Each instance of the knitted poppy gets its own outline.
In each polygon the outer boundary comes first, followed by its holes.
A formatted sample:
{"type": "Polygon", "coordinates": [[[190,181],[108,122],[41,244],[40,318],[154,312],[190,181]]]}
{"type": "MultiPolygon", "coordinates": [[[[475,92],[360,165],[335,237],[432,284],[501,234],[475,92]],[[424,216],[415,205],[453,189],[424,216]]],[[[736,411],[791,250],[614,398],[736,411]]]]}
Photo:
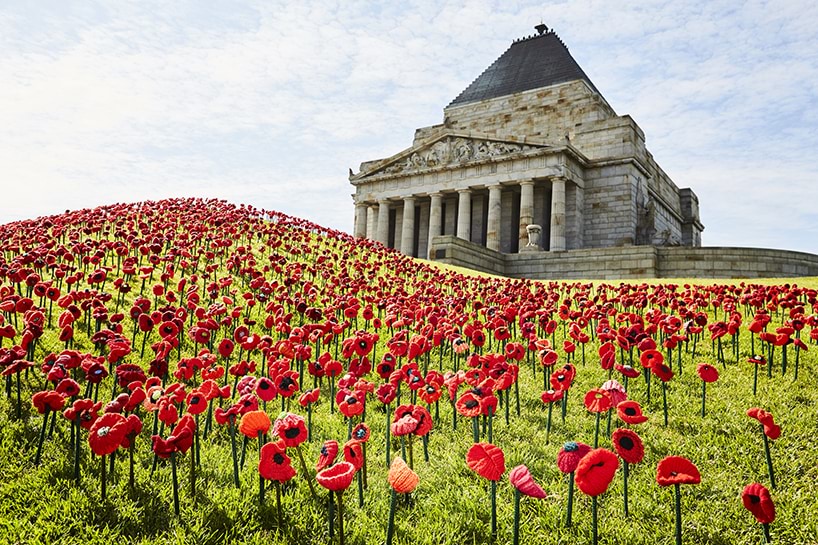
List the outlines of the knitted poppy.
{"type": "Polygon", "coordinates": [[[661,486],[666,486],[678,484],[699,484],[701,479],[700,473],[695,465],[689,460],[685,458],[677,456],[667,456],[660,461],[657,466],[657,483],[661,486]]]}
{"type": "Polygon", "coordinates": [[[576,468],[576,483],[579,489],[584,493],[590,496],[597,496],[605,492],[612,480],[619,465],[619,461],[616,455],[612,451],[602,448],[598,448],[591,451],[580,460],[576,468]]]}
{"type": "Polygon", "coordinates": [[[124,426],[125,428],[125,433],[121,445],[124,448],[129,448],[133,440],[142,432],[143,424],[140,418],[134,414],[130,414],[126,419],[124,426]]]}
{"type": "Polygon", "coordinates": [[[499,481],[505,471],[505,458],[502,449],[490,443],[481,442],[473,445],[467,453],[466,460],[468,466],[474,471],[487,480],[495,481],[499,481]]]}
{"type": "Polygon", "coordinates": [[[106,413],[96,420],[90,429],[88,440],[92,451],[98,456],[105,456],[115,452],[122,442],[127,430],[126,422],[126,418],[120,414],[114,413],[106,413]]]}
{"type": "Polygon", "coordinates": [[[584,399],[584,403],[587,410],[594,413],[600,413],[609,410],[612,406],[612,400],[609,392],[600,388],[594,388],[587,392],[584,399]]]}
{"type": "Polygon", "coordinates": [[[254,389],[257,396],[263,401],[268,402],[273,400],[278,393],[274,382],[270,379],[266,377],[262,377],[256,380],[254,389]]]}
{"type": "Polygon", "coordinates": [[[346,461],[342,461],[332,466],[317,473],[316,480],[322,487],[335,492],[346,490],[352,482],[354,478],[356,470],[352,464],[346,461]]]}
{"type": "Polygon", "coordinates": [[[316,471],[319,471],[333,464],[339,450],[339,443],[335,440],[327,440],[321,445],[319,452],[319,457],[316,463],[316,471]]]}
{"type": "Polygon", "coordinates": [[[427,382],[425,385],[418,390],[418,397],[424,402],[428,404],[436,403],[440,397],[442,393],[442,389],[440,384],[432,383],[427,382]]]}
{"type": "Polygon", "coordinates": [[[401,417],[391,423],[391,435],[398,437],[414,433],[418,426],[418,421],[410,414],[401,417]]]}
{"type": "Polygon", "coordinates": [[[535,482],[528,469],[525,465],[518,465],[509,472],[509,481],[520,493],[526,496],[537,498],[546,498],[546,493],[539,484],[535,482]]]}
{"type": "Polygon", "coordinates": [[[664,357],[662,353],[655,349],[650,349],[652,350],[647,350],[641,353],[640,358],[640,362],[643,367],[651,370],[654,366],[663,364],[664,360],[664,357]]]}
{"type": "Polygon", "coordinates": [[[279,394],[286,398],[291,397],[294,393],[298,391],[299,387],[298,381],[299,377],[299,373],[293,370],[289,370],[281,373],[275,380],[275,385],[279,394]]]}
{"type": "Polygon", "coordinates": [[[746,415],[759,421],[763,426],[764,434],[769,438],[775,440],[780,436],[781,431],[780,426],[776,425],[772,414],[760,408],[755,407],[747,410],[746,415]]]}
{"type": "Polygon", "coordinates": [[[653,374],[658,377],[661,381],[666,383],[671,380],[675,373],[670,369],[670,367],[663,363],[659,364],[654,364],[650,369],[653,374]]]}
{"type": "Polygon", "coordinates": [[[274,424],[273,433],[281,439],[285,446],[290,447],[296,447],[308,439],[308,432],[304,418],[298,415],[291,413],[287,413],[282,417],[277,418],[274,424]]]}
{"type": "Polygon", "coordinates": [[[192,391],[188,396],[186,400],[188,412],[195,415],[203,413],[207,409],[208,405],[207,396],[197,389],[192,391]]]}
{"type": "Polygon", "coordinates": [[[296,471],[292,466],[291,460],[286,453],[286,446],[280,441],[267,443],[261,447],[258,467],[260,475],[265,479],[281,482],[287,482],[296,475],[296,471]]]}
{"type": "Polygon", "coordinates": [[[644,457],[644,447],[641,439],[636,433],[631,430],[622,428],[617,428],[612,435],[612,442],[617,454],[626,462],[630,464],[636,464],[641,463],[644,457]]]}
{"type": "Polygon", "coordinates": [[[611,406],[615,407],[623,401],[627,400],[627,394],[623,386],[617,381],[612,379],[605,382],[600,388],[608,393],[611,399],[611,406]]]}
{"type": "Polygon", "coordinates": [[[554,402],[562,399],[564,394],[563,390],[549,390],[541,393],[541,399],[543,403],[547,405],[554,402]]]}
{"type": "Polygon", "coordinates": [[[78,399],[69,407],[63,411],[63,415],[67,420],[72,421],[79,419],[80,426],[86,430],[90,429],[94,422],[98,418],[98,414],[102,407],[102,402],[95,403],[90,399],[78,399]]]}
{"type": "Polygon", "coordinates": [[[614,368],[624,376],[630,378],[634,378],[638,377],[641,373],[639,370],[627,365],[615,364],[614,368]]]}
{"type": "Polygon", "coordinates": [[[370,437],[371,431],[368,425],[364,422],[360,422],[353,428],[351,436],[352,438],[361,442],[367,442],[370,437]]]}
{"type": "Polygon", "coordinates": [[[271,422],[269,417],[264,411],[259,410],[247,412],[243,415],[239,424],[239,431],[248,438],[256,438],[259,433],[266,434],[269,430],[271,426],[271,422]]]}
{"type": "Polygon", "coordinates": [[[622,402],[617,405],[617,414],[620,419],[627,424],[634,425],[642,423],[648,420],[647,416],[643,415],[641,407],[637,401],[633,400],[628,400],[622,402]]]}
{"type": "Polygon", "coordinates": [[[299,403],[302,407],[306,407],[311,404],[316,402],[320,396],[320,388],[316,388],[314,389],[310,389],[302,393],[299,397],[299,403]]]}
{"type": "Polygon", "coordinates": [[[390,486],[398,493],[409,493],[413,491],[419,482],[419,477],[406,463],[400,456],[396,456],[391,462],[387,477],[390,486]]]}
{"type": "Polygon", "coordinates": [[[457,412],[461,415],[468,418],[479,416],[481,413],[480,398],[471,391],[467,391],[458,399],[455,405],[457,412]]]}
{"type": "Polygon", "coordinates": [[[32,397],[32,404],[40,414],[44,414],[47,408],[50,411],[59,411],[65,406],[65,396],[57,391],[49,390],[35,393],[32,397]]]}
{"type": "Polygon", "coordinates": [[[365,407],[365,392],[357,391],[350,392],[348,391],[338,393],[336,399],[338,402],[338,406],[339,412],[347,418],[351,418],[362,414],[365,407]]]}
{"type": "Polygon", "coordinates": [[[746,486],[742,493],[742,500],[744,507],[750,511],[759,523],[764,524],[769,524],[773,522],[775,518],[775,507],[768,489],[760,483],[753,483],[746,486]]]}
{"type": "Polygon", "coordinates": [[[589,445],[579,442],[569,441],[564,444],[557,456],[557,465],[560,471],[567,474],[575,471],[579,462],[592,449],[589,445]]]}
{"type": "Polygon", "coordinates": [[[343,445],[343,451],[344,459],[355,467],[356,471],[362,467],[364,461],[362,447],[362,443],[352,438],[343,445]]]}
{"type": "Polygon", "coordinates": [[[385,405],[389,405],[395,400],[397,392],[396,386],[388,382],[380,385],[377,389],[375,393],[378,400],[385,405]]]}
{"type": "Polygon", "coordinates": [[[753,355],[747,359],[747,362],[750,363],[758,365],[766,365],[767,362],[765,357],[761,355],[753,355]]]}
{"type": "Polygon", "coordinates": [[[697,373],[702,380],[707,383],[711,383],[717,381],[719,377],[718,370],[713,366],[709,364],[705,363],[699,363],[697,366],[697,373]]]}

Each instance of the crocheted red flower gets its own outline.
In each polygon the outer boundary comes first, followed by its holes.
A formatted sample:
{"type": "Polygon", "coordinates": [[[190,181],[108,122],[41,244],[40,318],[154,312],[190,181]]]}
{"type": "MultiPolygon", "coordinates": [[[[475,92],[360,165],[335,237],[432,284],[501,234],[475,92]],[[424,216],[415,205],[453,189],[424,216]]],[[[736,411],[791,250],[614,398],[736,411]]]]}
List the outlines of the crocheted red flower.
{"type": "Polygon", "coordinates": [[[613,478],[619,465],[619,461],[616,455],[609,450],[602,448],[598,448],[591,451],[581,459],[576,468],[576,483],[579,489],[584,493],[590,496],[597,496],[605,492],[613,478]]]}
{"type": "Polygon", "coordinates": [[[759,523],[765,524],[769,524],[773,522],[775,518],[775,507],[768,489],[760,483],[753,483],[746,486],[742,493],[742,501],[746,509],[750,511],[759,523]]]}
{"type": "Polygon", "coordinates": [[[631,430],[622,428],[617,428],[612,435],[612,441],[615,449],[620,458],[630,464],[637,464],[642,462],[644,455],[644,447],[641,439],[636,433],[631,430]]]}
{"type": "Polygon", "coordinates": [[[286,413],[284,417],[276,419],[273,428],[273,433],[279,437],[287,447],[296,447],[308,439],[308,432],[304,418],[298,415],[291,413],[286,413]]]}
{"type": "Polygon", "coordinates": [[[678,484],[699,484],[701,480],[700,474],[696,466],[689,460],[685,458],[677,456],[667,456],[658,463],[657,468],[657,483],[661,486],[666,486],[678,484]]]}
{"type": "Polygon", "coordinates": [[[710,383],[717,381],[719,377],[718,369],[709,364],[705,363],[699,363],[697,366],[697,373],[701,379],[705,382],[710,383]]]}
{"type": "Polygon", "coordinates": [[[617,414],[620,419],[627,424],[636,425],[644,422],[648,420],[648,417],[643,414],[640,404],[633,400],[629,400],[621,402],[617,406],[617,414]]]}
{"type": "Polygon", "coordinates": [[[286,453],[286,446],[281,441],[267,443],[261,447],[259,465],[259,473],[264,479],[282,482],[288,481],[296,475],[296,471],[292,466],[291,460],[286,453]]]}
{"type": "Polygon", "coordinates": [[[353,465],[356,471],[363,466],[364,459],[362,451],[362,443],[354,439],[351,439],[344,444],[343,449],[343,453],[345,460],[353,465]]]}
{"type": "Polygon", "coordinates": [[[319,457],[316,463],[316,471],[319,471],[333,464],[339,450],[339,443],[335,440],[327,440],[322,445],[319,452],[319,457]]]}
{"type": "Polygon", "coordinates": [[[514,487],[522,494],[530,497],[539,498],[546,498],[546,493],[539,484],[535,482],[528,469],[525,465],[518,465],[509,472],[509,480],[514,487]]]}
{"type": "Polygon", "coordinates": [[[505,458],[502,449],[490,443],[481,442],[473,445],[469,450],[466,457],[467,465],[474,471],[487,480],[499,481],[505,471],[505,458]]]}
{"type": "Polygon", "coordinates": [[[342,491],[348,488],[352,482],[356,471],[354,466],[350,463],[346,461],[342,461],[330,467],[319,472],[316,476],[316,481],[323,487],[331,491],[342,491]]]}
{"type": "Polygon", "coordinates": [[[781,431],[780,426],[776,425],[772,414],[760,408],[755,407],[747,410],[746,415],[759,421],[763,426],[763,431],[768,438],[775,440],[780,436],[781,431]]]}
{"type": "Polygon", "coordinates": [[[120,414],[114,413],[106,413],[96,420],[91,427],[89,434],[89,443],[92,451],[98,456],[106,456],[116,451],[120,446],[127,431],[126,418],[120,414]]]}
{"type": "Polygon", "coordinates": [[[594,413],[599,413],[604,412],[610,409],[612,405],[612,400],[609,392],[600,388],[594,388],[587,392],[584,399],[584,403],[587,410],[594,413]]]}

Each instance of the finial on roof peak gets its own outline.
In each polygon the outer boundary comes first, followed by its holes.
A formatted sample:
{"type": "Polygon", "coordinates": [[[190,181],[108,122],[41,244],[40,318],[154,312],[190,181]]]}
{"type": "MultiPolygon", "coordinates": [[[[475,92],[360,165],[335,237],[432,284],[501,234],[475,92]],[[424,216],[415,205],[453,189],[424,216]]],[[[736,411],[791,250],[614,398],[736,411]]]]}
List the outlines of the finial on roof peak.
{"type": "Polygon", "coordinates": [[[548,27],[543,23],[542,22],[534,27],[537,31],[539,35],[543,35],[544,33],[548,31],[548,27]]]}

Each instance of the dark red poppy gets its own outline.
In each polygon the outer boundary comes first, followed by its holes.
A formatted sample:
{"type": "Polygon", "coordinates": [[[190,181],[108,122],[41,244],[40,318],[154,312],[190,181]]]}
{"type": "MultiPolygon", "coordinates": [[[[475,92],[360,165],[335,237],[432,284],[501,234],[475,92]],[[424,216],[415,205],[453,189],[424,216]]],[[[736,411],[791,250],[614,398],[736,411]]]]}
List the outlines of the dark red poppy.
{"type": "Polygon", "coordinates": [[[618,428],[612,435],[612,442],[617,454],[626,462],[630,464],[636,464],[641,463],[644,457],[644,447],[641,439],[636,433],[631,430],[622,428],[618,428]]]}
{"type": "Polygon", "coordinates": [[[283,416],[276,419],[273,429],[273,433],[280,438],[283,443],[288,447],[296,447],[308,439],[308,432],[304,418],[298,415],[291,413],[287,413],[283,416]]]}
{"type": "Polygon", "coordinates": [[[575,471],[579,462],[592,449],[589,445],[579,442],[569,441],[564,444],[557,456],[557,466],[562,473],[571,473],[575,471]]]}
{"type": "Polygon", "coordinates": [[[654,366],[663,364],[664,360],[663,354],[657,350],[653,349],[641,353],[640,357],[640,361],[641,365],[645,368],[652,369],[654,366]]]}
{"type": "Polygon", "coordinates": [[[541,393],[541,399],[543,403],[547,405],[554,402],[562,399],[565,393],[561,390],[549,390],[541,393]]]}
{"type": "Polygon", "coordinates": [[[36,392],[32,397],[32,404],[40,414],[44,414],[46,410],[53,411],[59,411],[65,406],[65,396],[60,392],[52,390],[36,392]]]}
{"type": "Polygon", "coordinates": [[[187,410],[189,413],[194,415],[203,413],[208,408],[208,400],[206,395],[198,389],[189,393],[186,400],[187,406],[187,410]]]}
{"type": "Polygon", "coordinates": [[[106,413],[96,420],[90,429],[88,440],[92,451],[96,456],[105,456],[114,452],[120,446],[127,431],[126,418],[120,414],[114,413],[106,413]]]}
{"type": "Polygon", "coordinates": [[[630,378],[634,378],[638,377],[641,373],[639,370],[634,368],[629,365],[624,365],[616,364],[614,368],[624,376],[630,378]]]}
{"type": "Polygon", "coordinates": [[[306,407],[311,404],[317,402],[320,396],[320,388],[316,388],[307,390],[299,396],[299,403],[302,407],[306,407]]]}
{"type": "Polygon", "coordinates": [[[505,458],[502,449],[493,444],[484,442],[480,442],[473,445],[467,453],[466,460],[468,466],[482,477],[492,481],[499,481],[505,471],[505,458]]]}
{"type": "Polygon", "coordinates": [[[272,401],[277,396],[277,390],[273,381],[266,377],[261,377],[256,380],[254,390],[259,399],[266,402],[272,401]]]}
{"type": "Polygon", "coordinates": [[[67,420],[72,421],[79,419],[80,426],[86,430],[90,429],[94,422],[98,418],[98,414],[102,407],[102,402],[95,403],[90,399],[79,399],[74,401],[72,405],[63,411],[63,415],[67,420]]]}
{"type": "Polygon", "coordinates": [[[386,405],[390,404],[396,399],[397,389],[395,385],[388,382],[380,385],[377,389],[375,393],[378,400],[382,403],[386,405]]]}
{"type": "Polygon", "coordinates": [[[291,460],[286,453],[286,446],[280,441],[275,442],[270,442],[263,445],[260,451],[259,464],[259,474],[265,479],[280,482],[285,482],[290,480],[296,475],[296,471],[292,466],[291,460]]]}
{"type": "Polygon", "coordinates": [[[576,468],[576,483],[579,489],[584,493],[590,496],[598,496],[606,491],[612,480],[619,465],[619,461],[616,455],[612,451],[602,448],[598,448],[591,451],[580,460],[576,468]]]}
{"type": "Polygon", "coordinates": [[[663,363],[659,364],[654,364],[650,369],[651,373],[658,377],[661,381],[666,383],[671,380],[675,373],[670,369],[670,367],[663,363]]]}
{"type": "Polygon", "coordinates": [[[353,440],[354,439],[364,443],[368,441],[370,437],[371,431],[368,425],[364,422],[360,422],[353,428],[351,436],[353,440]]]}
{"type": "Polygon", "coordinates": [[[333,464],[338,453],[339,449],[339,443],[335,440],[327,440],[321,445],[319,453],[319,457],[316,463],[316,471],[319,471],[333,464]]]}
{"type": "Polygon", "coordinates": [[[742,493],[742,500],[744,507],[750,511],[759,523],[764,524],[771,524],[775,519],[775,507],[768,489],[760,483],[753,483],[746,486],[742,493]]]}
{"type": "Polygon", "coordinates": [[[356,470],[352,464],[346,461],[342,461],[318,472],[316,476],[316,481],[323,487],[331,491],[339,492],[347,489],[353,481],[356,470]]]}
{"type": "Polygon", "coordinates": [[[697,366],[697,373],[702,380],[707,383],[711,383],[717,381],[719,377],[718,370],[713,366],[709,364],[705,363],[699,363],[697,366]]]}
{"type": "Polygon", "coordinates": [[[685,458],[677,456],[667,456],[660,461],[657,466],[657,483],[661,486],[666,486],[680,484],[699,484],[701,479],[700,473],[695,465],[689,460],[685,458]]]}
{"type": "Polygon", "coordinates": [[[286,398],[291,397],[294,393],[298,391],[299,387],[298,381],[299,377],[299,373],[293,370],[288,370],[278,375],[274,381],[279,394],[286,398]]]}

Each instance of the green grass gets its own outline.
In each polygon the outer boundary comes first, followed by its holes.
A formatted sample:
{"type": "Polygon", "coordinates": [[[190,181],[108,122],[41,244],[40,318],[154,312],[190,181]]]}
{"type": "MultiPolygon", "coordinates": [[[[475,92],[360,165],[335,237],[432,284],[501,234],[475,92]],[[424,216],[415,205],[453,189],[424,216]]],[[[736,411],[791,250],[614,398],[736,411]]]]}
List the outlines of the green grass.
{"type": "MultiPolygon", "coordinates": [[[[771,444],[778,487],[772,493],[778,516],[771,529],[775,543],[794,544],[818,543],[818,512],[813,495],[818,475],[818,401],[816,347],[802,355],[797,383],[776,364],[772,378],[761,372],[757,396],[752,395],[752,367],[744,361],[749,354],[749,334],[744,326],[741,333],[739,362],[728,360],[725,366],[715,361],[709,340],[700,340],[695,362],[688,351],[683,356],[684,374],[673,379],[668,388],[669,426],[662,426],[661,388],[654,377],[651,404],[645,404],[645,385],[642,377],[630,381],[630,397],[640,402],[650,421],[634,428],[645,442],[645,462],[630,469],[630,518],[623,518],[621,470],[600,500],[599,542],[613,544],[673,543],[673,491],[656,485],[656,463],[667,454],[689,457],[701,471],[702,483],[682,488],[683,535],[685,543],[749,545],[762,542],[761,528],[741,505],[742,487],[755,481],[769,485],[758,424],[745,415],[746,409],[756,405],[774,413],[783,435],[771,444]],[[706,417],[700,417],[700,384],[694,368],[699,360],[716,364],[722,377],[708,388],[706,417]]],[[[202,444],[197,494],[190,498],[188,484],[188,452],[179,463],[181,517],[173,514],[170,466],[164,462],[151,474],[150,431],[153,417],[145,417],[145,430],[137,440],[136,490],[128,490],[126,457],[121,450],[105,501],[100,501],[99,460],[90,457],[86,431],[83,435],[82,478],[75,484],[66,421],[60,417],[53,437],[46,442],[41,465],[33,464],[42,417],[30,406],[31,393],[42,388],[42,376],[34,368],[23,381],[23,416],[16,419],[16,398],[0,397],[0,543],[148,543],[328,543],[326,493],[317,486],[322,502],[314,503],[293,455],[299,476],[284,487],[282,521],[276,515],[274,487],[268,486],[265,505],[258,505],[257,443],[250,443],[239,489],[233,487],[229,435],[220,428],[202,444]]],[[[507,470],[524,463],[548,493],[546,500],[522,499],[521,543],[591,543],[591,500],[576,490],[573,527],[564,528],[567,481],[555,466],[556,455],[565,440],[593,442],[594,418],[581,404],[585,391],[601,385],[609,376],[599,367],[596,340],[586,347],[587,363],[575,362],[580,372],[570,393],[565,423],[554,410],[550,443],[545,444],[546,409],[538,398],[542,390],[542,370],[523,361],[520,372],[521,414],[516,416],[513,394],[510,422],[506,425],[502,408],[493,423],[494,442],[504,450],[507,470]]],[[[489,543],[489,484],[466,467],[465,455],[472,442],[470,422],[460,419],[456,431],[451,428],[451,406],[443,400],[429,443],[430,462],[424,462],[420,440],[415,441],[414,458],[420,481],[416,491],[398,507],[395,544],[489,543]]],[[[346,539],[351,544],[384,543],[389,503],[384,440],[385,416],[375,398],[368,400],[366,420],[373,432],[367,450],[369,481],[363,508],[358,507],[355,484],[344,494],[346,539]]],[[[328,389],[325,382],[321,399],[313,409],[313,443],[305,444],[308,466],[314,464],[324,439],[346,440],[347,426],[341,414],[329,414],[328,389]]],[[[513,489],[505,476],[498,486],[498,543],[511,543],[513,489]]],[[[54,330],[48,330],[38,346],[36,360],[62,349],[54,330]]],[[[77,330],[77,349],[91,351],[85,332],[77,330]]],[[[465,276],[448,276],[448,287],[469,285],[465,276]]],[[[318,238],[318,245],[339,256],[340,246],[318,238]]],[[[383,327],[377,353],[383,355],[390,332],[383,327]]],[[[100,386],[101,397],[107,399],[112,387],[110,376],[100,386]]],[[[310,263],[309,255],[289,254],[288,261],[310,263]]],[[[273,419],[281,407],[277,399],[267,407],[273,419]]],[[[443,371],[453,366],[451,354],[443,354],[443,371]]],[[[349,259],[363,259],[368,249],[355,250],[349,259]]],[[[816,287],[816,279],[796,279],[795,283],[816,287]]],[[[563,328],[557,328],[556,346],[562,347],[563,328]]],[[[138,340],[128,362],[138,361],[138,340]]],[[[190,357],[193,346],[187,342],[181,355],[190,357]]],[[[306,416],[306,412],[292,402],[290,410],[306,416]]],[[[599,446],[611,447],[604,431],[599,446]]],[[[383,264],[380,273],[389,277],[389,266],[383,264]]],[[[429,359],[436,368],[437,348],[429,359]]],[[[127,318],[125,336],[131,337],[127,318]]],[[[400,451],[395,441],[391,453],[400,451]]],[[[337,256],[339,266],[348,266],[337,256]]]]}

